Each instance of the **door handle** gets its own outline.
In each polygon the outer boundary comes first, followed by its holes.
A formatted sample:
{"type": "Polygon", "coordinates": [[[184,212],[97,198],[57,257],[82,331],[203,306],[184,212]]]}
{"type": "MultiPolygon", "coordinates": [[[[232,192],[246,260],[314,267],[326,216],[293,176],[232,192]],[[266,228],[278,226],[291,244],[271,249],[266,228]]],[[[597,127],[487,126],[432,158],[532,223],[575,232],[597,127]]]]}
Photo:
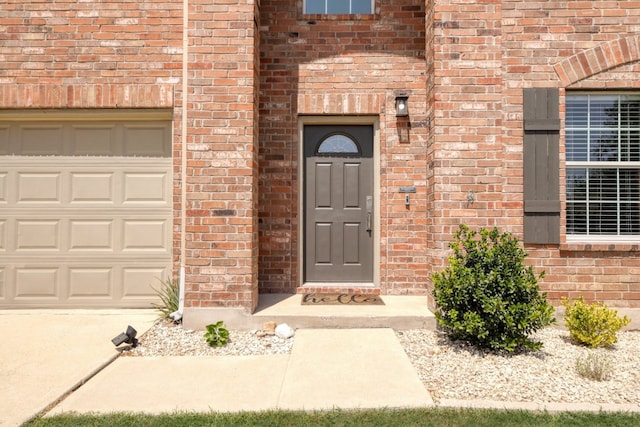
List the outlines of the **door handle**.
{"type": "Polygon", "coordinates": [[[366,199],[366,210],[367,214],[366,223],[366,231],[369,232],[372,230],[372,224],[371,226],[372,220],[373,198],[372,196],[367,196],[366,199]]]}

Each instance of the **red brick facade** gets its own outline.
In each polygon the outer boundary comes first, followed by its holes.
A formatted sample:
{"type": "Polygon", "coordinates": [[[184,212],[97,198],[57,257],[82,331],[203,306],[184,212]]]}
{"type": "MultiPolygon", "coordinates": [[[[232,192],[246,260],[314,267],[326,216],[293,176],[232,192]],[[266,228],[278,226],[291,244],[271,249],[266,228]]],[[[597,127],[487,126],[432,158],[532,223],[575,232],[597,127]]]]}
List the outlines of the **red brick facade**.
{"type": "MultiPolygon", "coordinates": [[[[8,0],[0,8],[0,109],[74,109],[137,108],[172,109],[174,124],[174,274],[184,267],[188,308],[240,307],[249,312],[255,310],[261,292],[295,292],[302,284],[300,261],[300,125],[314,122],[357,123],[362,119],[376,125],[378,158],[379,274],[374,291],[389,294],[429,294],[431,273],[445,264],[451,234],[461,222],[474,226],[496,226],[523,236],[523,87],[559,87],[561,119],[566,91],[599,89],[640,90],[640,2],[481,0],[376,0],[374,15],[302,15],[302,0],[192,0],[83,2],[8,0]],[[409,119],[396,118],[394,108],[396,94],[409,94],[409,119]],[[407,209],[400,186],[417,187],[407,209]]],[[[554,301],[561,297],[582,295],[622,307],[640,307],[640,236],[637,243],[567,243],[562,214],[560,245],[527,245],[530,262],[547,273],[542,285],[554,301]]],[[[564,151],[560,148],[560,197],[564,207],[564,151]]]]}
{"type": "Polygon", "coordinates": [[[258,53],[257,13],[252,1],[231,1],[215,5],[213,1],[189,1],[189,19],[187,104],[186,195],[186,251],[185,255],[186,281],[185,306],[190,307],[243,307],[252,312],[258,303],[258,199],[257,127],[258,53]]]}
{"type": "Polygon", "coordinates": [[[385,293],[405,294],[425,293],[427,280],[426,179],[427,164],[426,151],[427,141],[425,27],[425,6],[412,0],[386,0],[376,2],[376,15],[354,19],[348,16],[301,15],[301,3],[284,0],[262,1],[261,95],[260,104],[260,210],[261,214],[260,275],[261,289],[268,292],[295,292],[300,282],[298,275],[298,202],[299,150],[298,123],[301,116],[379,116],[380,139],[380,215],[381,221],[380,270],[380,285],[385,293]],[[403,90],[409,95],[409,109],[413,126],[408,130],[406,121],[396,121],[394,105],[395,94],[403,90]],[[404,185],[414,185],[418,188],[410,209],[405,208],[404,197],[397,189],[404,185]],[[410,131],[406,141],[399,138],[401,130],[410,131]]]}
{"type": "MultiPolygon", "coordinates": [[[[521,161],[519,150],[522,139],[521,106],[522,87],[548,86],[560,88],[562,110],[566,91],[578,89],[589,90],[605,88],[615,90],[637,90],[640,86],[637,80],[640,48],[637,32],[640,21],[640,2],[631,1],[614,4],[606,2],[545,2],[540,9],[534,8],[534,3],[505,0],[502,4],[502,29],[504,94],[502,103],[503,141],[505,152],[514,156],[504,167],[514,179],[520,179],[521,161]]],[[[637,280],[640,263],[640,248],[637,244],[607,243],[580,244],[567,242],[562,215],[560,246],[527,247],[531,262],[547,272],[543,285],[552,301],[564,296],[575,297],[582,295],[589,299],[597,299],[621,307],[640,307],[640,285],[637,280]]],[[[561,131],[560,175],[561,199],[564,202],[564,166],[563,135],[561,131]]],[[[516,211],[511,214],[520,219],[521,215],[516,211]]],[[[516,192],[507,188],[508,193],[516,192]]]]}

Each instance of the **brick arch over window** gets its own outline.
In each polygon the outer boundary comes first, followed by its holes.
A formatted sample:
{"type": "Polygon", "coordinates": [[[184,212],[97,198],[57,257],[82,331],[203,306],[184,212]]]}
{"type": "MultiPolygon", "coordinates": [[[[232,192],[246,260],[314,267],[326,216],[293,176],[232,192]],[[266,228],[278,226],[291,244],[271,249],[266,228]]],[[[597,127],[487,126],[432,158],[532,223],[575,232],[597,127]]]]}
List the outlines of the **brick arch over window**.
{"type": "Polygon", "coordinates": [[[555,64],[554,68],[561,81],[565,87],[585,79],[589,77],[625,64],[640,60],[640,35],[634,35],[607,42],[586,50],[582,51],[555,64]]]}

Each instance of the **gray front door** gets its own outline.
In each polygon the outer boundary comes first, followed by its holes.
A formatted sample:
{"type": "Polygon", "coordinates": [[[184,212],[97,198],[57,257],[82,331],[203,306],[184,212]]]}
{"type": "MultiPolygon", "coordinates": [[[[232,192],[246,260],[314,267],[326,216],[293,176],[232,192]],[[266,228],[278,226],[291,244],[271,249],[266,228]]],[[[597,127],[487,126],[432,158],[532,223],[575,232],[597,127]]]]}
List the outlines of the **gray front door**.
{"type": "Polygon", "coordinates": [[[353,125],[338,126],[310,125],[304,127],[305,183],[305,245],[305,282],[337,282],[348,283],[373,281],[373,229],[376,225],[373,221],[373,126],[353,125]]]}

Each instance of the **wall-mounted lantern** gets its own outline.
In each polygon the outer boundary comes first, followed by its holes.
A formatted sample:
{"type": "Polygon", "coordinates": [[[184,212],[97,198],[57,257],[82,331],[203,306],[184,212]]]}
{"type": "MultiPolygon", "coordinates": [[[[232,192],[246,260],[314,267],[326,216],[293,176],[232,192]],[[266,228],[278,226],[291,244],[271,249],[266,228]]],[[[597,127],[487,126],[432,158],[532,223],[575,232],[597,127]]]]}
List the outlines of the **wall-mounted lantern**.
{"type": "Polygon", "coordinates": [[[396,96],[395,101],[396,117],[404,117],[408,116],[408,100],[409,96],[407,95],[401,94],[396,96]]]}

